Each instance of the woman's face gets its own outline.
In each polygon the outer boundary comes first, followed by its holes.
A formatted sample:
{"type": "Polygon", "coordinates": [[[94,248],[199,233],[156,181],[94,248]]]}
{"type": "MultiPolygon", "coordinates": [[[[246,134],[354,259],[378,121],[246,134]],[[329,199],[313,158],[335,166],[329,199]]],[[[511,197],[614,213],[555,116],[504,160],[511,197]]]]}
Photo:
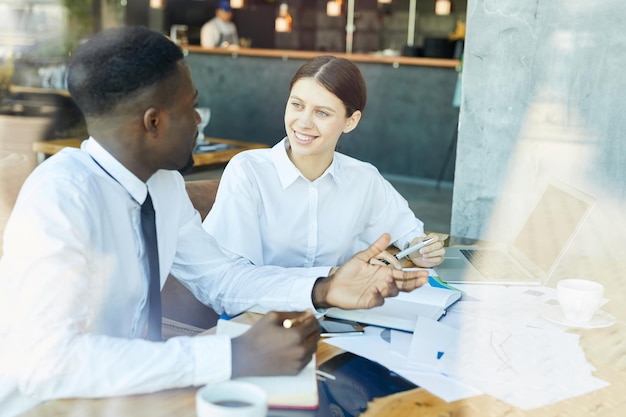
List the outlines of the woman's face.
{"type": "Polygon", "coordinates": [[[287,102],[284,119],[286,132],[291,146],[293,156],[321,157],[325,160],[333,155],[337,143],[341,134],[353,130],[360,118],[360,111],[356,111],[352,116],[347,116],[344,104],[341,100],[312,78],[302,78],[293,85],[287,102]]]}

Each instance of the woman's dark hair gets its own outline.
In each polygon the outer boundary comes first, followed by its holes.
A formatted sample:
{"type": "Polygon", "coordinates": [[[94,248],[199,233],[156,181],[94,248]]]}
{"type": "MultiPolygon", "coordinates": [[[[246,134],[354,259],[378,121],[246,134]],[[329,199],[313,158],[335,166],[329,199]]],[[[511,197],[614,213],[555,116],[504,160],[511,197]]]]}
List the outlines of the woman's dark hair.
{"type": "Polygon", "coordinates": [[[290,85],[290,90],[297,81],[303,78],[313,78],[341,100],[346,108],[346,114],[349,118],[356,110],[364,111],[367,99],[367,95],[365,82],[361,73],[357,66],[352,62],[346,59],[332,56],[318,56],[304,64],[296,73],[292,79],[290,85]]]}
{"type": "Polygon", "coordinates": [[[121,27],[100,32],[77,48],[68,66],[68,89],[72,97],[84,115],[104,115],[114,109],[116,105],[132,98],[132,93],[156,84],[177,73],[177,62],[184,58],[180,48],[160,33],[141,27],[121,27]]]}

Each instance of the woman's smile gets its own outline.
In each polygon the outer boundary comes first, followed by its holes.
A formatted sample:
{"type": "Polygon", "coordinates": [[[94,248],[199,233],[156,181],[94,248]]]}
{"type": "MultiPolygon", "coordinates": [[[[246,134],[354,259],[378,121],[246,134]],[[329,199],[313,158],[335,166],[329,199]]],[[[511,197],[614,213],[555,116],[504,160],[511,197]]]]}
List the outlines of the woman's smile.
{"type": "Polygon", "coordinates": [[[315,139],[317,138],[317,136],[307,135],[298,131],[294,130],[293,132],[294,136],[294,138],[300,142],[309,143],[315,139]]]}

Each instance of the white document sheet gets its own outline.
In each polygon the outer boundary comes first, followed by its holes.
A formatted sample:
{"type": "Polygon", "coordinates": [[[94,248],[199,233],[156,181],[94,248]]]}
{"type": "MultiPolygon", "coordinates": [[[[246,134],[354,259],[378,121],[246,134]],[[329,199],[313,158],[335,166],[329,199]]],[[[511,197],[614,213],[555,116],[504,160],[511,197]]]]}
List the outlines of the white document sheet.
{"type": "Polygon", "coordinates": [[[397,335],[409,335],[402,340],[402,336],[398,336],[396,341],[391,343],[382,338],[381,333],[390,331],[379,327],[367,326],[363,336],[355,337],[338,337],[328,338],[325,342],[345,350],[377,362],[446,401],[450,402],[482,394],[479,390],[448,377],[440,373],[414,363],[409,362],[406,355],[399,353],[396,349],[408,352],[411,334],[394,331],[390,334],[393,341],[397,335]]]}
{"type": "MultiPolygon", "coordinates": [[[[510,287],[506,289],[486,289],[491,295],[483,301],[461,301],[454,306],[455,315],[452,325],[422,318],[417,322],[408,356],[409,360],[429,369],[436,370],[523,410],[527,410],[545,406],[564,399],[584,394],[604,387],[608,384],[592,375],[593,368],[587,361],[579,343],[579,336],[556,329],[544,320],[545,326],[537,327],[541,322],[539,311],[542,305],[554,301],[552,289],[510,287]]],[[[472,296],[483,297],[481,293],[472,296]]]]}

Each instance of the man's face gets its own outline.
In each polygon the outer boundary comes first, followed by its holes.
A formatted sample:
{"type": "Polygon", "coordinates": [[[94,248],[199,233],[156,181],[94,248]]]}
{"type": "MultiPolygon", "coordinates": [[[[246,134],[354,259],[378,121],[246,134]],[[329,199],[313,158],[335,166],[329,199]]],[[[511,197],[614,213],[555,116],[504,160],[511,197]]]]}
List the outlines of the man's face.
{"type": "Polygon", "coordinates": [[[178,64],[178,76],[173,78],[172,82],[177,83],[177,87],[171,103],[165,112],[163,119],[162,133],[159,137],[158,149],[160,169],[180,170],[188,167],[195,147],[200,117],[195,109],[197,102],[197,91],[192,81],[189,67],[181,60],[178,64]]]}
{"type": "Polygon", "coordinates": [[[223,21],[227,22],[231,21],[232,17],[232,11],[228,11],[221,9],[217,9],[216,12],[216,16],[223,21]]]}

